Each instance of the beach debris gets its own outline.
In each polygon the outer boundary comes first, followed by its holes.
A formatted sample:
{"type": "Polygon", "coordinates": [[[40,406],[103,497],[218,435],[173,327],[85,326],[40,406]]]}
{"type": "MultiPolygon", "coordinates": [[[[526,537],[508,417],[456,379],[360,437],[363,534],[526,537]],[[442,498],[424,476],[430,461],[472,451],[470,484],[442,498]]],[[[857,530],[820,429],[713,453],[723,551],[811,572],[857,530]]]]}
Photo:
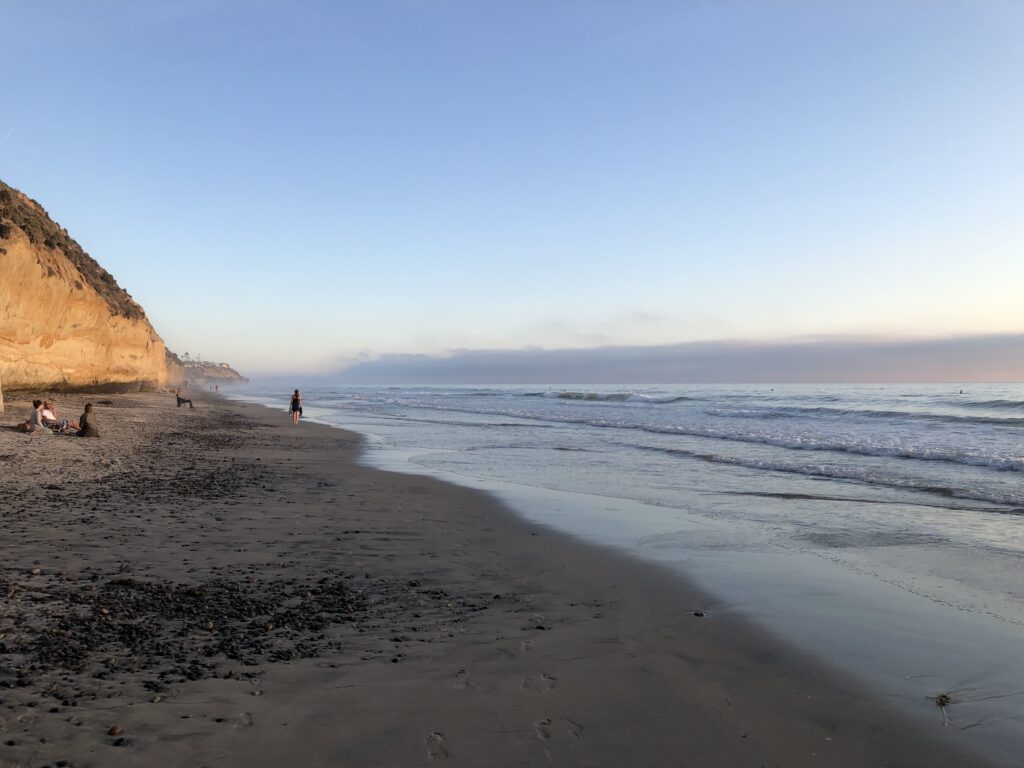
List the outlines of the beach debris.
{"type": "Polygon", "coordinates": [[[324,646],[323,633],[332,625],[361,619],[368,609],[365,596],[349,587],[343,576],[314,579],[286,579],[244,582],[219,579],[190,584],[117,577],[96,584],[89,582],[52,588],[47,599],[49,620],[23,633],[5,649],[10,653],[23,654],[30,666],[56,667],[105,679],[116,673],[140,669],[154,669],[157,677],[143,685],[154,694],[165,692],[167,682],[195,680],[222,675],[224,661],[237,662],[244,666],[318,656],[324,646]],[[285,627],[287,634],[268,644],[265,628],[269,624],[285,627]],[[201,627],[207,631],[199,635],[188,628],[201,627]]]}
{"type": "Polygon", "coordinates": [[[706,613],[702,610],[696,610],[692,612],[692,615],[696,617],[702,618],[706,616],[706,613]]]}
{"type": "MultiPolygon", "coordinates": [[[[394,618],[407,616],[408,609],[415,605],[418,625],[401,627],[411,633],[449,625],[490,606],[489,594],[457,597],[443,588],[421,586],[411,587],[407,581],[360,581],[358,590],[349,576],[336,570],[327,576],[227,579],[220,577],[192,582],[136,579],[129,574],[91,572],[74,581],[47,576],[49,583],[28,602],[7,601],[8,617],[21,630],[0,640],[0,650],[10,665],[0,671],[0,688],[31,688],[72,708],[85,690],[91,698],[120,696],[119,679],[139,685],[139,692],[124,689],[130,698],[156,702],[167,697],[175,685],[208,678],[250,679],[259,675],[260,665],[318,657],[347,647],[351,633],[369,633],[398,642],[411,642],[412,634],[395,634],[394,618]],[[71,689],[44,680],[58,669],[71,689]]],[[[0,594],[17,592],[16,586],[0,577],[0,594]]],[[[394,652],[380,659],[398,664],[406,655],[394,652]]]]}
{"type": "Polygon", "coordinates": [[[108,735],[113,736],[119,736],[124,732],[124,728],[119,724],[115,724],[108,729],[108,735]]]}
{"type": "Polygon", "coordinates": [[[948,726],[949,721],[946,707],[952,703],[952,696],[948,693],[943,692],[934,697],[930,697],[940,709],[942,713],[944,727],[948,726]]]}

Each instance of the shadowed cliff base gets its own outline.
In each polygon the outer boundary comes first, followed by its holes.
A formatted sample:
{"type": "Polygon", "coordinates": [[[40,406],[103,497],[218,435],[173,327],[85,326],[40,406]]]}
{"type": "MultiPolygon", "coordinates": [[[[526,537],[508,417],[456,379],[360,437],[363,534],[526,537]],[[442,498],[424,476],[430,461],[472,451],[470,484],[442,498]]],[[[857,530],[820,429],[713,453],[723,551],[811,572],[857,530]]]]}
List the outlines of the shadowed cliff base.
{"type": "Polygon", "coordinates": [[[74,394],[122,394],[154,392],[167,387],[156,381],[141,381],[139,382],[115,382],[90,385],[68,385],[60,383],[53,383],[34,386],[4,387],[5,396],[9,399],[16,399],[20,397],[28,400],[36,398],[42,398],[51,393],[74,394]]]}

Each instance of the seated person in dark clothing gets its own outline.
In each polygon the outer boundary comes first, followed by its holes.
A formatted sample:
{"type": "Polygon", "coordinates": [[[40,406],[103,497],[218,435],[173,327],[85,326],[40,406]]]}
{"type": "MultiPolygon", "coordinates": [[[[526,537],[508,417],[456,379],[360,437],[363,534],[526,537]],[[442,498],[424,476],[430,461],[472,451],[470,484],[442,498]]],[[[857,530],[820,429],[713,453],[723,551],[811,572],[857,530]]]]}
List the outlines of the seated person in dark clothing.
{"type": "Polygon", "coordinates": [[[83,437],[99,437],[99,433],[95,425],[95,418],[93,412],[93,407],[92,403],[87,403],[84,408],[84,412],[80,418],[79,422],[80,428],[77,434],[83,437]]]}
{"type": "Polygon", "coordinates": [[[176,392],[177,407],[181,407],[182,405],[187,403],[190,408],[194,408],[193,404],[191,399],[181,397],[179,388],[176,392]]]}

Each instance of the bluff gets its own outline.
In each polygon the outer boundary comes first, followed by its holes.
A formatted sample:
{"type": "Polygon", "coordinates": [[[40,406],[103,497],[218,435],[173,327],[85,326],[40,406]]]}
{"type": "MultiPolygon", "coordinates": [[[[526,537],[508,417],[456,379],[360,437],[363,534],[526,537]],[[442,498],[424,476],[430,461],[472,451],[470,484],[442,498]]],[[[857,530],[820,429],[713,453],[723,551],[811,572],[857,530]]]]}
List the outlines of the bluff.
{"type": "Polygon", "coordinates": [[[187,360],[182,363],[184,379],[191,385],[208,386],[236,383],[247,383],[248,379],[242,375],[228,364],[221,362],[208,362],[196,360],[187,360]]]}
{"type": "Polygon", "coordinates": [[[0,181],[0,386],[6,389],[144,389],[164,386],[182,380],[182,368],[149,322],[141,306],[32,199],[0,181]]]}

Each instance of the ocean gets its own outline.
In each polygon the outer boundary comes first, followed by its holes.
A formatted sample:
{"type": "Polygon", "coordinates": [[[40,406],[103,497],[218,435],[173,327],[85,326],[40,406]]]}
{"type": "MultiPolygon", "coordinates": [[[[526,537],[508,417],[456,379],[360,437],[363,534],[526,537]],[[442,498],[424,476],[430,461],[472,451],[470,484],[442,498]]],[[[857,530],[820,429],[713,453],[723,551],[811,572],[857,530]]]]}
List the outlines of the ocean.
{"type": "MultiPolygon", "coordinates": [[[[322,386],[303,389],[305,417],[366,435],[366,462],[386,469],[424,473],[493,492],[528,520],[665,565],[697,583],[711,595],[702,612],[736,611],[870,684],[885,686],[910,708],[944,688],[958,691],[962,723],[1019,747],[1024,694],[1024,384],[986,385],[531,386],[365,387],[322,386]]],[[[255,384],[230,396],[286,409],[291,389],[255,384]]]]}

